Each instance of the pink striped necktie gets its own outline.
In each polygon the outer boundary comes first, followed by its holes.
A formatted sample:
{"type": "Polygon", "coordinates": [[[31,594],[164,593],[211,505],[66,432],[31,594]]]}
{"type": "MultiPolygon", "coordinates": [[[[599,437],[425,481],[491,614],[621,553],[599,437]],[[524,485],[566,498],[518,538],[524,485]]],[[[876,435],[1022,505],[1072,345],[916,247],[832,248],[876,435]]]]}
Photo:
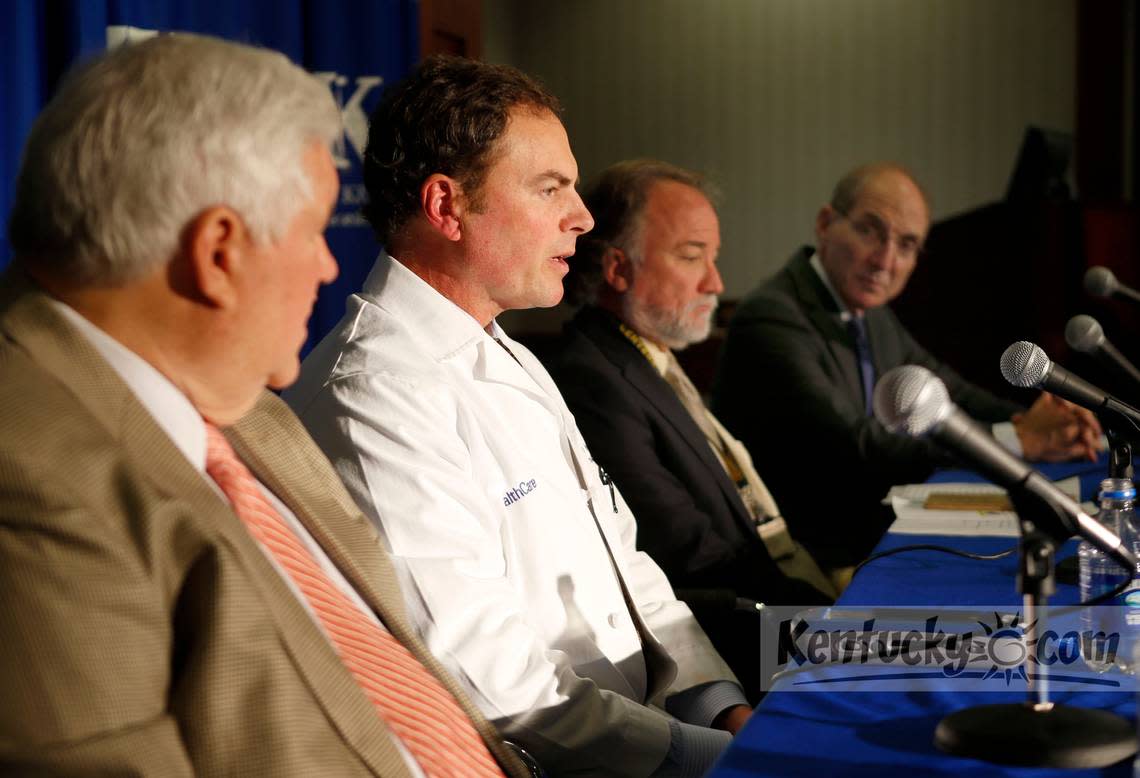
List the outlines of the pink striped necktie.
{"type": "Polygon", "coordinates": [[[276,509],[267,501],[249,470],[240,461],[220,430],[207,422],[207,472],[217,483],[250,533],[271,555],[303,594],[338,654],[384,721],[406,747],[425,774],[434,778],[448,776],[499,776],[503,774],[471,722],[452,695],[396,638],[369,618],[331,580],[276,509]]]}

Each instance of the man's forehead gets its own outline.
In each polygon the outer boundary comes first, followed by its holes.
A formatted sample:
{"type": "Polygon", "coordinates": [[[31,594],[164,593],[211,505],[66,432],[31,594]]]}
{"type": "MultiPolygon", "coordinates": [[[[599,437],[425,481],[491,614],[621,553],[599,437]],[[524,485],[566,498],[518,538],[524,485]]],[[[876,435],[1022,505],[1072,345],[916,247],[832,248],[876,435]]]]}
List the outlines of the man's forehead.
{"type": "Polygon", "coordinates": [[[892,171],[877,176],[866,183],[859,192],[851,209],[853,215],[868,213],[876,215],[892,223],[896,228],[914,232],[921,235],[926,232],[929,222],[929,212],[924,198],[914,183],[904,175],[892,171]]]}
{"type": "Polygon", "coordinates": [[[691,211],[701,209],[711,210],[711,204],[703,193],[698,189],[688,184],[670,179],[659,179],[650,185],[646,200],[648,208],[672,212],[691,211]]]}
{"type": "Polygon", "coordinates": [[[560,119],[548,110],[519,105],[510,110],[506,127],[492,147],[493,165],[506,162],[523,163],[533,168],[532,173],[552,172],[568,177],[576,174],[576,164],[569,148],[568,137],[560,119]]]}
{"type": "Polygon", "coordinates": [[[694,230],[707,233],[715,233],[720,229],[716,212],[708,198],[699,190],[687,184],[665,178],[654,183],[649,192],[646,205],[646,214],[650,220],[667,224],[678,229],[694,230]]]}

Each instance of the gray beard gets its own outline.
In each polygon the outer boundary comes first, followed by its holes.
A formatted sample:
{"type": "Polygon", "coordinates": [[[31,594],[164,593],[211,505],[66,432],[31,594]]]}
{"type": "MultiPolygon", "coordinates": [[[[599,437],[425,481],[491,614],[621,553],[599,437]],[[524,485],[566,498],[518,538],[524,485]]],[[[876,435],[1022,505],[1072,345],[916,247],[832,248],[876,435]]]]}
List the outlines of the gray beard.
{"type": "Polygon", "coordinates": [[[690,345],[704,341],[709,337],[716,308],[716,296],[707,295],[689,302],[681,311],[670,310],[650,305],[641,304],[633,300],[629,294],[622,298],[623,319],[632,326],[634,330],[643,336],[663,344],[672,350],[680,350],[690,345]],[[709,302],[712,297],[713,306],[705,316],[694,322],[690,312],[701,305],[709,302]]]}

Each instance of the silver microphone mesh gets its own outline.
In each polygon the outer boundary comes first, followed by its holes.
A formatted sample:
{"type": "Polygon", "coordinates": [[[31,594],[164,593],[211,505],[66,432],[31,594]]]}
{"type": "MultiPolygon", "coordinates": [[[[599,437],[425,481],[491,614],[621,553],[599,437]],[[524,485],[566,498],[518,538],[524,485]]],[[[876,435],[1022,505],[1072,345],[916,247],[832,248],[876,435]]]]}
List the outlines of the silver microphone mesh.
{"type": "Polygon", "coordinates": [[[1104,343],[1104,330],[1096,319],[1087,315],[1076,315],[1069,320],[1065,327],[1064,334],[1066,342],[1071,348],[1084,353],[1093,353],[1104,343]]]}
{"type": "Polygon", "coordinates": [[[1012,344],[1006,349],[1001,358],[1001,371],[1004,378],[1012,385],[1024,388],[1037,387],[1044,379],[1053,365],[1043,350],[1035,344],[1025,341],[1019,341],[1012,344]]]}
{"type": "Polygon", "coordinates": [[[873,397],[873,408],[877,419],[890,431],[911,436],[921,436],[932,430],[949,413],[953,406],[944,383],[925,367],[908,365],[893,369],[884,375],[875,386],[873,397]]]}
{"type": "Polygon", "coordinates": [[[1115,293],[1117,285],[1117,279],[1110,269],[1100,266],[1088,268],[1083,279],[1084,290],[1091,295],[1099,297],[1108,297],[1115,293]]]}

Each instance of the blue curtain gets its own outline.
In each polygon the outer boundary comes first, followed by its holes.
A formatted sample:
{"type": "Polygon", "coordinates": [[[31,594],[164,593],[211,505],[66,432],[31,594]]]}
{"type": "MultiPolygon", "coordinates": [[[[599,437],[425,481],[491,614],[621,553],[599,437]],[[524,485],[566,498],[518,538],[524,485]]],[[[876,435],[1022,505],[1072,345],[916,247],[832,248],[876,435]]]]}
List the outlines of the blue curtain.
{"type": "MultiPolygon", "coordinates": [[[[191,0],[5,0],[4,23],[0,25],[0,61],[3,79],[0,160],[0,208],[6,227],[22,145],[33,120],[70,65],[106,48],[109,28],[115,35],[130,27],[142,31],[187,31],[214,35],[279,50],[327,83],[343,110],[346,130],[335,153],[341,179],[341,193],[328,240],[342,270],[336,282],[323,289],[311,317],[308,350],[343,314],[345,297],[359,288],[379,248],[358,212],[364,198],[361,165],[368,115],[385,86],[404,76],[419,58],[419,0],[231,0],[225,4],[191,0]]],[[[7,240],[0,241],[0,269],[11,260],[7,240]]]]}

